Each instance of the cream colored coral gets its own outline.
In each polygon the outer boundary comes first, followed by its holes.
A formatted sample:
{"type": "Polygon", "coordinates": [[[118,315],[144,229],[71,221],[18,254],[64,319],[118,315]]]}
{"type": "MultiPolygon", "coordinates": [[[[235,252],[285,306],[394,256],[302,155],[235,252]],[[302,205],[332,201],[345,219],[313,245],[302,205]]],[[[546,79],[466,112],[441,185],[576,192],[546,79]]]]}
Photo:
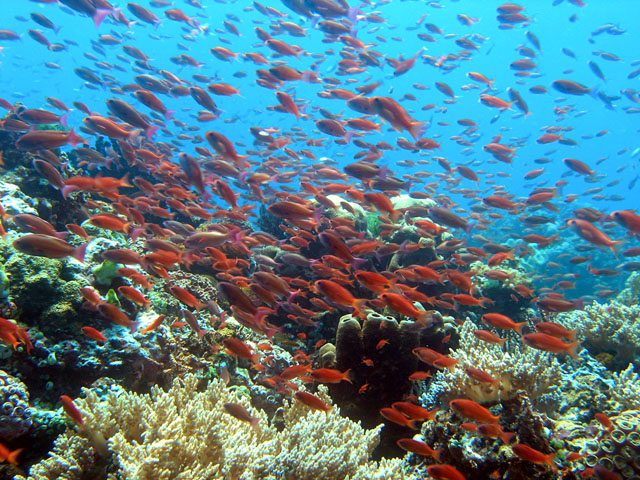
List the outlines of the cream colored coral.
{"type": "Polygon", "coordinates": [[[632,364],[629,364],[626,370],[613,374],[613,380],[614,384],[610,392],[613,399],[619,403],[626,409],[633,410],[640,410],[640,375],[634,372],[634,368],[632,364]]]}
{"type": "MultiPolygon", "coordinates": [[[[197,392],[198,377],[191,375],[176,381],[167,393],[155,387],[149,395],[111,391],[101,400],[93,390],[86,390],[86,399],[76,401],[86,417],[87,430],[98,431],[107,438],[122,480],[184,480],[189,479],[218,480],[313,480],[391,480],[408,478],[403,473],[401,460],[397,459],[377,463],[368,460],[377,443],[381,426],[367,431],[359,424],[341,416],[336,406],[327,414],[312,410],[296,401],[284,407],[285,430],[280,431],[269,425],[265,413],[251,408],[248,399],[225,387],[221,381],[211,382],[205,391],[197,392]],[[260,419],[256,429],[226,413],[222,405],[227,402],[241,403],[260,419]]],[[[326,402],[331,402],[322,386],[319,396],[326,402]]]]}
{"type": "Polygon", "coordinates": [[[557,322],[571,329],[578,329],[578,340],[586,340],[599,349],[605,351],[616,351],[619,360],[623,362],[633,361],[635,357],[640,351],[640,306],[636,305],[629,307],[615,301],[605,304],[594,303],[583,310],[575,310],[571,312],[558,315],[557,322]]]}
{"type": "Polygon", "coordinates": [[[93,452],[88,440],[70,433],[63,433],[55,440],[53,450],[49,453],[49,457],[32,467],[27,478],[19,475],[15,476],[13,480],[81,480],[88,469],[93,462],[93,452]]]}
{"type": "Polygon", "coordinates": [[[507,353],[500,346],[484,342],[472,334],[479,327],[468,318],[461,327],[459,348],[449,355],[454,358],[460,362],[451,370],[443,370],[436,375],[435,380],[445,384],[446,393],[440,398],[445,402],[455,398],[467,398],[480,403],[510,398],[520,390],[525,390],[532,401],[547,392],[555,385],[559,385],[562,379],[559,363],[553,355],[528,347],[518,340],[510,340],[507,353]],[[469,377],[463,370],[468,367],[479,368],[500,381],[500,389],[488,384],[483,384],[469,377]]]}

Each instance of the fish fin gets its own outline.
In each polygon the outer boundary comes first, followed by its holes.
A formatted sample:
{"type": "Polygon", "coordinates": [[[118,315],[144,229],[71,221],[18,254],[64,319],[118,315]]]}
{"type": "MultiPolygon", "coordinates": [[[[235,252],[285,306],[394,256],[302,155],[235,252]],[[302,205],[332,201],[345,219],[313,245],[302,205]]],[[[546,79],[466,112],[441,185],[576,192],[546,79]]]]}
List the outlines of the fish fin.
{"type": "Polygon", "coordinates": [[[88,144],[88,141],[85,139],[76,134],[73,127],[69,133],[68,139],[68,143],[69,143],[75,148],[78,143],[84,143],[88,144]]]}
{"type": "Polygon", "coordinates": [[[426,129],[425,124],[427,122],[410,122],[410,126],[408,130],[413,139],[416,140],[419,138],[425,133],[426,129]]]}
{"type": "Polygon", "coordinates": [[[147,139],[151,140],[159,128],[158,126],[152,125],[145,130],[145,135],[147,138],[147,139]]]}
{"type": "Polygon", "coordinates": [[[575,359],[579,359],[580,358],[577,352],[577,348],[580,344],[580,342],[574,342],[570,344],[569,344],[567,348],[567,352],[571,357],[575,359]]]}
{"type": "Polygon", "coordinates": [[[441,450],[439,449],[435,449],[437,450],[432,450],[431,457],[438,462],[440,461],[440,456],[441,450]]]}
{"type": "Polygon", "coordinates": [[[89,242],[87,242],[75,248],[71,256],[77,260],[82,263],[84,263],[84,258],[86,250],[89,244],[89,242]]]}
{"type": "Polygon", "coordinates": [[[516,434],[514,433],[516,432],[504,432],[501,436],[501,441],[502,439],[503,443],[508,444],[512,441],[516,434]]]}
{"type": "Polygon", "coordinates": [[[516,323],[514,327],[514,330],[520,335],[522,335],[522,327],[529,325],[527,321],[524,322],[516,323]]]}
{"type": "Polygon", "coordinates": [[[94,22],[96,29],[99,28],[99,27],[102,22],[109,14],[113,13],[113,11],[109,9],[97,9],[95,14],[94,14],[92,18],[94,22]]]}
{"type": "Polygon", "coordinates": [[[356,299],[352,305],[354,309],[354,313],[356,316],[360,316],[363,312],[362,312],[366,307],[368,300],[369,299],[356,299]]]}
{"type": "Polygon", "coordinates": [[[68,123],[67,121],[68,117],[68,113],[65,113],[65,114],[59,117],[59,122],[63,127],[67,128],[68,123]]]}
{"type": "Polygon", "coordinates": [[[343,374],[344,375],[343,379],[348,382],[348,383],[353,384],[351,377],[351,369],[347,369],[343,374]]]}
{"type": "Polygon", "coordinates": [[[25,448],[19,448],[17,449],[12,451],[7,455],[6,460],[9,463],[15,466],[18,466],[17,457],[24,449],[25,448]]]}

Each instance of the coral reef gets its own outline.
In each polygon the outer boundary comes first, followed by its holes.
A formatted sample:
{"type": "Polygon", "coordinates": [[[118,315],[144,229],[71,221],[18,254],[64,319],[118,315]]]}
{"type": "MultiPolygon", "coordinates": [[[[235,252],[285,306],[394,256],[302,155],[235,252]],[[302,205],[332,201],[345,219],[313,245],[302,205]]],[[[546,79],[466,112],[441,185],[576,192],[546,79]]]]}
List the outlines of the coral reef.
{"type": "Polygon", "coordinates": [[[640,410],[640,374],[634,372],[634,366],[630,363],[627,369],[613,374],[613,385],[610,391],[610,396],[625,409],[633,409],[640,410]]]}
{"type": "Polygon", "coordinates": [[[0,369],[0,441],[10,440],[21,436],[28,432],[31,428],[33,423],[32,417],[33,411],[29,404],[29,393],[24,385],[19,379],[8,374],[4,371],[0,369]]]}
{"type": "Polygon", "coordinates": [[[627,306],[617,301],[611,301],[610,303],[602,304],[595,302],[581,310],[575,310],[571,312],[558,315],[557,322],[570,329],[577,329],[578,335],[577,339],[582,341],[582,345],[588,349],[593,356],[597,357],[601,354],[606,353],[614,355],[613,364],[608,367],[614,370],[620,370],[624,368],[631,362],[638,362],[640,357],[640,305],[627,306]]]}
{"type": "Polygon", "coordinates": [[[489,403],[513,398],[519,390],[524,390],[533,403],[556,386],[562,386],[563,379],[559,363],[555,357],[548,353],[533,349],[517,341],[510,341],[506,352],[498,345],[485,343],[472,334],[479,327],[468,318],[460,328],[460,340],[459,347],[451,353],[450,357],[459,360],[459,368],[438,372],[429,388],[442,391],[440,401],[448,401],[455,398],[467,398],[480,403],[489,403]],[[499,380],[499,387],[486,383],[481,383],[469,377],[463,370],[468,367],[479,368],[499,380]]]}
{"type": "MultiPolygon", "coordinates": [[[[198,389],[198,377],[189,375],[176,381],[166,393],[155,386],[149,395],[138,395],[111,388],[101,400],[97,390],[85,390],[86,399],[76,401],[84,416],[84,424],[79,433],[95,439],[98,434],[106,438],[119,474],[122,478],[187,479],[200,478],[217,479],[240,478],[245,479],[348,480],[363,479],[398,480],[406,478],[401,460],[387,460],[377,463],[370,460],[371,453],[378,441],[380,426],[372,430],[365,430],[358,424],[340,416],[336,407],[325,413],[311,410],[297,401],[283,408],[284,430],[278,431],[268,424],[266,413],[251,407],[243,390],[226,388],[220,380],[211,382],[203,392],[198,389]],[[225,403],[241,404],[258,421],[255,427],[228,414],[223,407],[225,403]]],[[[87,442],[77,436],[66,436],[56,444],[57,450],[53,458],[43,461],[48,465],[35,467],[35,472],[44,472],[28,479],[52,478],[47,471],[59,471],[62,466],[69,465],[87,472],[95,463],[87,464],[87,442]],[[59,449],[65,445],[81,445],[85,448],[59,449]]],[[[325,402],[330,402],[325,388],[318,396],[325,402]]]]}
{"type": "Polygon", "coordinates": [[[16,475],[13,480],[82,480],[88,478],[95,480],[107,479],[107,476],[95,468],[96,460],[90,442],[86,439],[70,432],[66,432],[58,436],[54,443],[54,446],[48,457],[31,468],[28,476],[16,475]]]}

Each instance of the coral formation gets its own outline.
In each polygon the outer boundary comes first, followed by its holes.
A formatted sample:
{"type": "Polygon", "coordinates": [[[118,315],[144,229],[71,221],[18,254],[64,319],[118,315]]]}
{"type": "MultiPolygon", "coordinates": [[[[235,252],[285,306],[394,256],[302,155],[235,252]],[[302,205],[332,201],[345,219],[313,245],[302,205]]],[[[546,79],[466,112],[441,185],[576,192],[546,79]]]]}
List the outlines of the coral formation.
{"type": "Polygon", "coordinates": [[[640,357],[640,305],[627,306],[617,301],[612,301],[603,305],[595,301],[592,305],[585,306],[584,310],[575,310],[571,312],[558,315],[557,321],[569,329],[576,329],[578,333],[578,340],[584,340],[582,344],[595,356],[602,353],[610,353],[615,355],[614,364],[611,369],[620,370],[626,367],[629,362],[637,362],[640,357]]]}
{"type": "MultiPolygon", "coordinates": [[[[251,407],[246,395],[240,390],[229,389],[219,380],[210,383],[203,392],[198,389],[198,377],[189,375],[176,381],[166,393],[155,386],[149,395],[136,395],[119,389],[108,391],[102,400],[94,389],[85,390],[86,399],[76,401],[84,416],[85,425],[79,433],[98,432],[106,438],[121,478],[188,479],[200,478],[215,479],[239,478],[246,479],[274,479],[287,478],[299,480],[323,479],[332,480],[364,479],[397,480],[406,478],[401,460],[388,460],[377,463],[370,460],[371,453],[378,441],[380,426],[372,430],[366,430],[356,423],[340,416],[336,407],[327,413],[314,411],[298,402],[285,406],[282,413],[285,428],[280,432],[268,424],[266,413],[251,407]],[[258,421],[255,428],[225,412],[224,403],[242,404],[258,421]]],[[[51,469],[70,464],[88,471],[86,441],[75,436],[65,437],[57,442],[54,458],[45,461],[51,469]],[[61,451],[59,446],[76,444],[85,446],[61,451]]],[[[325,390],[318,395],[324,402],[330,402],[325,390]]],[[[53,478],[44,473],[28,479],[53,478]]],[[[36,467],[36,472],[47,470],[43,467],[36,467]]]]}
{"type": "Polygon", "coordinates": [[[613,399],[626,409],[633,409],[640,410],[640,374],[634,372],[634,365],[630,363],[627,369],[613,374],[613,386],[611,387],[610,394],[613,399]]]}
{"type": "Polygon", "coordinates": [[[0,369],[0,441],[10,440],[21,436],[28,432],[33,423],[32,417],[33,411],[29,404],[29,393],[24,385],[19,379],[8,374],[4,371],[0,369]]]}
{"type": "Polygon", "coordinates": [[[460,328],[460,340],[459,347],[451,353],[450,357],[459,360],[459,368],[441,371],[435,376],[432,388],[442,390],[441,401],[447,401],[454,398],[468,398],[480,403],[489,403],[514,397],[519,390],[524,390],[533,403],[556,386],[561,386],[563,379],[558,360],[551,354],[530,348],[520,342],[510,341],[505,352],[500,346],[482,341],[472,333],[479,327],[468,318],[460,328]],[[481,383],[469,377],[463,370],[468,367],[479,368],[499,380],[499,387],[486,383],[481,383]]]}

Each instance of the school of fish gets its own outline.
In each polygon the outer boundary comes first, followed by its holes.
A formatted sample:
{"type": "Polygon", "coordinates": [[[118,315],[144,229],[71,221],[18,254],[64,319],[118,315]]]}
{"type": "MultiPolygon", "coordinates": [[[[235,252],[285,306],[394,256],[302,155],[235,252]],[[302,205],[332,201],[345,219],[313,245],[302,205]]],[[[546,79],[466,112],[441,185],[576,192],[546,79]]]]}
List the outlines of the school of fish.
{"type": "MultiPolygon", "coordinates": [[[[570,65],[577,53],[561,45],[548,45],[536,35],[537,18],[531,5],[504,3],[480,19],[464,14],[465,2],[402,2],[394,8],[411,14],[410,26],[396,31],[389,0],[354,2],[343,0],[291,0],[222,4],[224,17],[196,0],[111,3],[105,0],[33,0],[24,4],[23,29],[0,29],[0,49],[46,48],[48,75],[67,76],[77,98],[68,105],[57,91],[41,91],[41,100],[16,101],[5,83],[0,97],[1,129],[14,135],[14,147],[29,158],[32,173],[46,180],[63,201],[82,199],[87,217],[61,227],[28,213],[9,215],[2,208],[2,237],[23,254],[83,262],[91,237],[87,225],[125,237],[132,247],[104,250],[102,258],[121,265],[117,273],[130,282],[116,290],[141,312],[149,308],[148,291],[163,284],[184,307],[182,319],[161,315],[147,326],[87,285],[82,294],[106,327],[113,323],[136,335],[147,335],[163,324],[191,329],[199,338],[223,326],[229,316],[265,338],[256,348],[237,338],[227,338],[221,347],[262,374],[272,343],[291,332],[303,346],[290,367],[261,381],[313,409],[328,412],[331,407],[313,394],[297,390],[296,379],[311,383],[353,382],[349,371],[313,367],[314,351],[329,338],[307,342],[325,312],[350,313],[361,318],[375,310],[414,320],[417,329],[430,329],[440,313],[464,320],[464,311],[475,311],[487,329],[476,329],[478,339],[502,346],[508,334],[534,349],[580,358],[575,333],[552,321],[555,315],[616,294],[621,276],[640,270],[640,219],[632,200],[610,190],[625,185],[601,172],[612,159],[572,158],[579,142],[597,142],[618,126],[609,125],[581,135],[571,126],[579,117],[614,110],[632,125],[629,135],[637,135],[640,98],[633,87],[640,75],[640,62],[593,47],[587,64],[594,77],[576,76],[570,65]],[[489,22],[511,40],[513,55],[495,70],[471,71],[474,58],[491,54],[493,40],[476,32],[489,22]],[[171,282],[176,270],[209,271],[217,280],[217,290],[204,299],[171,282]],[[627,74],[618,95],[605,94],[607,63],[624,64],[627,74]],[[541,70],[547,50],[561,50],[568,63],[561,76],[553,77],[541,70]],[[94,22],[90,52],[68,38],[75,22],[94,22]],[[483,120],[457,116],[459,103],[474,101],[486,110],[483,120]],[[141,35],[167,46],[161,60],[135,45],[141,35]],[[484,297],[480,286],[492,279],[508,291],[508,300],[484,297]],[[429,20],[437,12],[447,12],[460,28],[448,31],[429,20]],[[538,322],[515,322],[511,314],[528,308],[540,311],[538,322]],[[538,270],[526,261],[545,249],[556,249],[538,270]],[[388,55],[408,35],[419,48],[388,55]],[[376,220],[375,230],[356,225],[359,211],[376,220]],[[71,72],[56,63],[62,55],[74,55],[76,67],[71,72]],[[532,283],[514,283],[514,267],[525,269],[532,283]],[[61,9],[69,22],[57,25],[47,17],[61,9]],[[395,243],[388,240],[408,227],[411,240],[395,243]],[[515,122],[526,125],[527,137],[508,133],[515,122]],[[179,25],[181,39],[162,33],[173,22],[179,25]],[[532,163],[530,149],[554,147],[532,163]],[[403,264],[402,258],[422,254],[430,261],[403,264]],[[422,78],[405,91],[404,75],[422,78]],[[475,261],[487,265],[481,273],[470,267],[475,261]],[[261,231],[267,223],[277,224],[277,232],[261,231]],[[397,206],[400,198],[413,200],[412,206],[397,206]],[[322,41],[323,51],[306,49],[322,41]],[[98,137],[104,139],[103,148],[93,148],[98,137]],[[582,193],[562,193],[567,188],[583,189],[582,193]],[[239,104],[251,114],[236,115],[239,104]],[[257,97],[270,105],[250,104],[257,97]]],[[[380,417],[407,428],[407,437],[398,441],[399,448],[431,459],[430,477],[451,480],[465,479],[457,469],[439,461],[439,451],[410,437],[423,421],[435,421],[436,411],[426,411],[410,397],[381,409],[380,417]]],[[[500,417],[473,401],[460,398],[448,404],[479,435],[512,443],[513,433],[502,431],[500,417]]],[[[427,381],[434,370],[461,368],[443,345],[423,345],[412,351],[427,371],[416,371],[410,380],[427,381]]],[[[33,349],[27,330],[0,318],[0,341],[33,349]]],[[[629,146],[616,173],[627,177],[629,197],[635,194],[637,151],[629,146]]],[[[552,456],[517,442],[510,449],[521,459],[557,469],[552,456]]],[[[573,24],[590,7],[580,0],[554,1],[573,24]]],[[[588,39],[594,45],[601,36],[625,38],[621,25],[603,23],[588,39]]],[[[255,426],[257,421],[240,404],[224,404],[228,413],[255,426]]],[[[65,395],[60,403],[76,425],[82,425],[82,415],[65,395]]],[[[475,367],[464,372],[480,383],[496,383],[491,375],[475,367]]],[[[101,330],[85,325],[80,332],[98,343],[108,341],[101,330]]],[[[17,464],[19,453],[0,444],[0,461],[17,464]]],[[[597,467],[596,478],[617,478],[597,467]]]]}

